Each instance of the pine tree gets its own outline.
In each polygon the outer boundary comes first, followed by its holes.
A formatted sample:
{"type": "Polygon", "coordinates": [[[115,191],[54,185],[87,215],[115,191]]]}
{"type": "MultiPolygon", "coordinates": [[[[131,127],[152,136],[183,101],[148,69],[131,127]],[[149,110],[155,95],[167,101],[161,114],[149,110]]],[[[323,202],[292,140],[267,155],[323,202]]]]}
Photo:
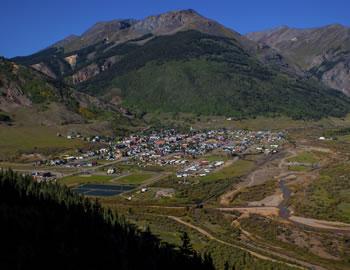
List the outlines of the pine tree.
{"type": "Polygon", "coordinates": [[[187,232],[185,231],[183,231],[181,237],[182,244],[180,248],[181,252],[187,255],[193,255],[194,253],[190,238],[187,232]]]}

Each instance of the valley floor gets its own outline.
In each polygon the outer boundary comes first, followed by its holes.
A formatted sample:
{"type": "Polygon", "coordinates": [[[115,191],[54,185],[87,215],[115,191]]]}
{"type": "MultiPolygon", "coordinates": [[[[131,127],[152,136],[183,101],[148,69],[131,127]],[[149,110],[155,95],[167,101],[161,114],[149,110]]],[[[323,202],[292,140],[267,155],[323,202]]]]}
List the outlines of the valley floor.
{"type": "MultiPolygon", "coordinates": [[[[281,127],[288,135],[286,141],[276,154],[253,153],[243,153],[235,157],[229,156],[220,149],[206,154],[199,159],[209,162],[223,161],[224,165],[204,176],[196,176],[187,181],[181,181],[176,177],[177,171],[173,166],[157,167],[148,167],[124,158],[109,161],[99,160],[94,167],[78,168],[55,167],[34,165],[26,160],[7,161],[0,164],[4,168],[12,168],[21,172],[44,171],[49,170],[56,174],[58,183],[74,187],[86,184],[135,185],[134,189],[118,195],[99,198],[103,205],[112,208],[143,229],[149,226],[162,240],[176,244],[180,244],[180,231],[189,231],[194,249],[203,252],[210,252],[218,269],[225,269],[225,263],[240,269],[350,269],[350,162],[349,158],[350,142],[347,134],[350,124],[346,118],[343,122],[339,120],[325,120],[321,123],[307,124],[293,123],[289,129],[281,127]],[[107,174],[107,168],[118,168],[118,174],[107,174]]],[[[76,142],[56,137],[52,144],[59,140],[62,147],[69,147],[76,142]]],[[[245,123],[224,123],[238,128],[249,126],[249,122],[245,123]]],[[[251,125],[260,125],[259,121],[251,121],[251,125]]],[[[279,129],[274,122],[274,131],[279,129]]],[[[87,142],[75,141],[83,144],[87,142]]]]}

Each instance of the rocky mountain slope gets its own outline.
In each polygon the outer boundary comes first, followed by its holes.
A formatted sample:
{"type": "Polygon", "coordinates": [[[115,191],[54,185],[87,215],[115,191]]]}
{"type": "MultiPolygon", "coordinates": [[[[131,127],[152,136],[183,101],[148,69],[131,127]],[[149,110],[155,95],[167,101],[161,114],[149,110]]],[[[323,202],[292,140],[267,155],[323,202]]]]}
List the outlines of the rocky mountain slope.
{"type": "Polygon", "coordinates": [[[111,101],[119,106],[141,113],[158,111],[165,112],[179,111],[200,114],[228,115],[238,117],[253,117],[259,115],[286,115],[296,118],[319,118],[325,116],[344,116],[349,110],[349,100],[342,95],[326,87],[315,79],[306,77],[302,70],[290,60],[283,56],[279,51],[261,43],[257,43],[191,10],[183,10],[148,17],[143,20],[117,20],[97,24],[80,36],[71,36],[47,49],[26,57],[18,57],[13,59],[16,63],[33,67],[45,74],[77,89],[81,92],[111,101]]]}
{"type": "Polygon", "coordinates": [[[120,109],[107,101],[102,101],[95,97],[77,91],[61,81],[53,79],[29,67],[23,66],[0,57],[0,122],[8,122],[12,120],[12,115],[18,114],[25,115],[26,120],[29,113],[33,119],[46,118],[44,122],[49,124],[72,123],[83,123],[86,119],[91,118],[95,113],[106,111],[120,113],[120,109]]]}
{"type": "Polygon", "coordinates": [[[316,77],[330,87],[341,91],[347,95],[350,95],[350,28],[338,24],[334,24],[323,27],[307,29],[298,29],[286,27],[281,27],[267,31],[257,32],[247,34],[247,37],[254,41],[267,45],[275,49],[284,56],[310,74],[316,77]]]}
{"type": "Polygon", "coordinates": [[[71,90],[63,84],[57,81],[55,81],[44,75],[32,69],[15,63],[2,58],[0,61],[0,109],[5,110],[10,110],[13,108],[23,106],[31,106],[34,104],[41,104],[47,102],[64,102],[70,109],[74,110],[76,100],[74,98],[71,90]]]}

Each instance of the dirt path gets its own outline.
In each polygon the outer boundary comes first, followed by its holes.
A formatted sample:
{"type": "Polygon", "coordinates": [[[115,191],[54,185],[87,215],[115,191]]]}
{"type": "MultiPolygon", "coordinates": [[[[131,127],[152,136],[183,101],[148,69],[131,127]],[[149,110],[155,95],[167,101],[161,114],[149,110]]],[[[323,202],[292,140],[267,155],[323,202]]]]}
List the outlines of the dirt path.
{"type": "Polygon", "coordinates": [[[286,265],[300,269],[305,269],[326,270],[326,269],[320,266],[312,264],[308,262],[302,261],[274,251],[265,248],[261,248],[249,243],[244,244],[254,249],[257,249],[263,252],[290,262],[290,263],[283,261],[278,260],[273,258],[256,252],[244,247],[227,242],[217,238],[205,230],[195,225],[185,221],[178,217],[172,216],[167,217],[179,223],[197,231],[211,240],[213,240],[225,245],[239,249],[244,251],[257,258],[274,262],[286,264],[286,265]]]}
{"type": "Polygon", "coordinates": [[[321,229],[331,230],[338,231],[346,232],[350,232],[350,224],[341,222],[331,221],[320,220],[316,219],[301,217],[292,215],[288,219],[296,223],[305,225],[311,227],[321,229]]]}
{"type": "Polygon", "coordinates": [[[285,166],[287,162],[287,160],[297,156],[297,152],[293,149],[288,149],[287,152],[291,154],[287,156],[282,159],[281,160],[279,163],[278,167],[279,169],[283,169],[283,166],[285,166]]]}
{"type": "Polygon", "coordinates": [[[270,217],[275,216],[275,217],[279,216],[279,208],[277,207],[230,207],[228,208],[217,208],[217,210],[224,212],[231,212],[235,211],[239,212],[243,214],[257,214],[270,217]]]}

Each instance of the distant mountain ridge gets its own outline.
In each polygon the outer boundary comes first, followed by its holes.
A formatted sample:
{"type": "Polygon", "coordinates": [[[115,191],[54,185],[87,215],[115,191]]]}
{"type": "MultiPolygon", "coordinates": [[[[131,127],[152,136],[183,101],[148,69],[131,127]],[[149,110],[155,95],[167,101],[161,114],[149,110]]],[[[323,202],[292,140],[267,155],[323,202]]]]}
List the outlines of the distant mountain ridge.
{"type": "Polygon", "coordinates": [[[345,95],[350,95],[350,28],[339,24],[332,24],[323,27],[304,29],[300,29],[290,28],[285,26],[266,31],[249,33],[245,36],[256,42],[266,44],[275,49],[292,62],[300,67],[305,71],[316,77],[330,87],[342,91],[345,95]]]}
{"type": "Polygon", "coordinates": [[[25,57],[11,59],[20,64],[29,66],[79,91],[104,99],[108,98],[117,105],[133,111],[146,112],[162,111],[167,112],[179,111],[200,114],[228,115],[238,117],[254,117],[260,115],[286,115],[295,118],[318,118],[326,116],[344,116],[349,110],[349,99],[319,82],[316,70],[311,77],[309,71],[279,49],[264,43],[254,41],[224,26],[199,14],[193,10],[181,10],[148,17],[142,20],[128,19],[97,23],[80,36],[71,36],[38,53],[25,57]]]}

